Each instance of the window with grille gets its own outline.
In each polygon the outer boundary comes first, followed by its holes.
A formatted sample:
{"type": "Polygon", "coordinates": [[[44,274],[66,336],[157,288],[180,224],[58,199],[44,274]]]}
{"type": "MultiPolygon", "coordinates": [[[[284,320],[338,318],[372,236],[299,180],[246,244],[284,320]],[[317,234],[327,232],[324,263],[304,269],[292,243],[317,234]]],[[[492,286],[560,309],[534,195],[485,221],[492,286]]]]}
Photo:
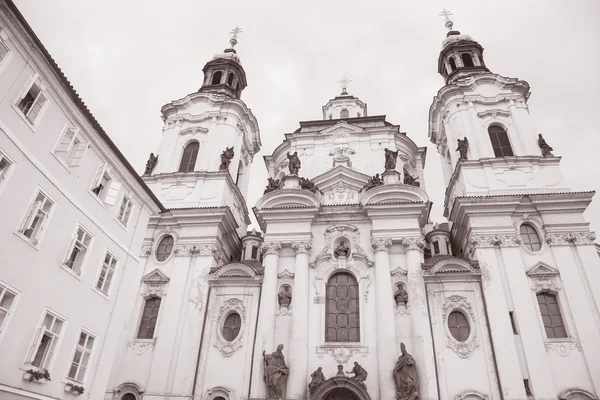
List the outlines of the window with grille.
{"type": "Polygon", "coordinates": [[[228,341],[232,341],[238,336],[241,326],[241,319],[239,314],[234,312],[229,315],[225,320],[222,330],[223,338],[228,341]]]}
{"type": "Polygon", "coordinates": [[[458,341],[463,342],[467,340],[470,334],[470,326],[467,318],[462,312],[458,311],[452,311],[448,316],[448,327],[453,337],[458,341]]]}
{"type": "Polygon", "coordinates": [[[41,113],[48,100],[42,89],[41,81],[38,77],[25,92],[22,98],[18,99],[17,106],[18,108],[33,125],[41,113]]]}
{"type": "Polygon", "coordinates": [[[6,179],[7,175],[13,164],[13,162],[6,157],[1,151],[0,153],[0,185],[1,187],[3,181],[6,179]]]}
{"type": "Polygon", "coordinates": [[[492,145],[494,151],[495,157],[501,157],[514,156],[513,151],[506,131],[502,127],[493,125],[495,126],[489,126],[488,131],[489,135],[492,145]]]}
{"type": "Polygon", "coordinates": [[[0,334],[5,330],[5,324],[7,321],[11,311],[11,308],[15,300],[17,295],[13,292],[1,284],[0,285],[0,334]]]}
{"type": "Polygon", "coordinates": [[[41,327],[39,327],[34,338],[33,344],[28,359],[28,363],[36,367],[48,369],[49,366],[57,349],[56,348],[64,323],[62,319],[47,310],[41,327]]]}
{"type": "Polygon", "coordinates": [[[78,227],[75,238],[74,238],[72,243],[68,252],[67,259],[65,260],[64,265],[72,270],[76,273],[80,275],[83,263],[91,241],[91,235],[82,228],[78,227]]]}
{"type": "Polygon", "coordinates": [[[166,260],[171,254],[173,249],[174,242],[174,238],[168,234],[162,238],[157,247],[156,252],[156,256],[157,260],[161,262],[166,260]]]}
{"type": "Polygon", "coordinates": [[[160,306],[161,302],[161,298],[157,297],[151,297],[145,301],[144,307],[137,336],[138,339],[153,339],[160,306]]]}
{"type": "Polygon", "coordinates": [[[568,338],[556,296],[551,293],[545,292],[543,293],[538,293],[537,298],[546,334],[547,338],[568,338]]]}
{"type": "Polygon", "coordinates": [[[131,213],[133,205],[133,204],[131,200],[128,196],[123,196],[119,210],[118,216],[118,220],[124,224],[126,226],[127,226],[131,213]]]}
{"type": "Polygon", "coordinates": [[[349,273],[342,272],[332,275],[328,281],[326,288],[326,342],[360,342],[359,292],[359,287],[356,279],[349,273]]]}
{"type": "Polygon", "coordinates": [[[342,109],[340,113],[340,118],[349,118],[349,111],[346,109],[342,109]]]}
{"type": "Polygon", "coordinates": [[[105,255],[99,276],[96,284],[96,288],[105,294],[108,294],[110,289],[113,277],[115,273],[116,268],[117,260],[113,255],[108,252],[105,255]]]}
{"type": "Polygon", "coordinates": [[[542,245],[540,236],[538,234],[535,228],[529,224],[522,224],[520,227],[520,234],[521,240],[524,246],[531,251],[539,251],[542,245]]]}
{"type": "Polygon", "coordinates": [[[195,166],[198,153],[199,149],[199,142],[192,142],[187,145],[184,150],[178,172],[189,172],[194,171],[195,166]]]}
{"type": "Polygon", "coordinates": [[[45,194],[39,191],[33,204],[29,207],[24,221],[19,231],[24,236],[31,240],[32,244],[37,244],[38,241],[45,226],[51,210],[54,204],[45,194]]]}
{"type": "Polygon", "coordinates": [[[68,166],[79,166],[81,162],[84,153],[88,145],[86,141],[82,138],[78,132],[78,130],[67,125],[55,150],[55,155],[68,166]]]}
{"type": "Polygon", "coordinates": [[[80,382],[84,381],[85,376],[91,356],[94,344],[95,337],[84,331],[81,331],[77,342],[68,374],[68,378],[80,382]]]}

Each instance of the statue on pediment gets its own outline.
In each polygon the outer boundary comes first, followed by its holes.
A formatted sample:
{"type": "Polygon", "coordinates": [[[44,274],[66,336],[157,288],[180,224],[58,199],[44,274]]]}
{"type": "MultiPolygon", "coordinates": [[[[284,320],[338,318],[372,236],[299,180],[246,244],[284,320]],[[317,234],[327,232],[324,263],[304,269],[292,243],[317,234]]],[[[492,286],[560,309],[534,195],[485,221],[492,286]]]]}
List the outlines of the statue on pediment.
{"type": "Polygon", "coordinates": [[[377,186],[382,185],[383,185],[383,181],[379,174],[378,173],[371,178],[370,177],[368,181],[363,187],[363,191],[367,191],[377,186]]]}
{"type": "Polygon", "coordinates": [[[281,188],[282,186],[281,181],[278,179],[274,180],[273,178],[268,178],[268,183],[263,193],[264,194],[266,194],[281,188]]]}
{"type": "Polygon", "coordinates": [[[459,161],[464,161],[468,160],[467,154],[469,146],[468,140],[465,136],[463,140],[459,139],[457,139],[458,146],[456,150],[457,152],[458,150],[460,154],[459,161]]]}
{"type": "Polygon", "coordinates": [[[403,183],[409,185],[415,186],[416,187],[420,187],[420,182],[418,182],[419,177],[414,177],[410,175],[405,171],[404,176],[403,183]]]}
{"type": "Polygon", "coordinates": [[[358,362],[354,362],[354,366],[352,370],[350,371],[345,371],[350,374],[350,373],[354,374],[354,376],[350,378],[358,383],[363,385],[366,386],[365,382],[367,378],[368,373],[367,372],[358,362]]]}
{"type": "Polygon", "coordinates": [[[309,392],[311,394],[313,394],[318,388],[326,379],[323,373],[322,372],[322,367],[318,367],[318,369],[311,374],[311,379],[312,379],[308,386],[309,392]]]}
{"type": "Polygon", "coordinates": [[[151,153],[148,160],[146,164],[145,170],[143,175],[150,175],[157,164],[158,156],[155,156],[154,153],[151,153]]]}
{"type": "Polygon", "coordinates": [[[301,189],[303,189],[311,191],[312,193],[316,193],[318,189],[314,183],[309,179],[301,177],[300,180],[300,185],[301,189]]]}
{"type": "Polygon", "coordinates": [[[394,152],[394,151],[385,148],[385,170],[395,170],[397,161],[398,151],[398,150],[394,152]]]}
{"type": "Polygon", "coordinates": [[[226,149],[221,155],[221,163],[219,169],[220,170],[228,170],[230,163],[234,156],[234,149],[235,148],[231,147],[230,148],[226,148],[226,149]]]}
{"type": "Polygon", "coordinates": [[[301,167],[301,161],[298,156],[296,151],[294,154],[290,154],[288,151],[287,155],[288,161],[289,159],[288,167],[290,174],[295,175],[297,175],[301,167]]]}
{"type": "Polygon", "coordinates": [[[538,135],[538,145],[540,148],[542,152],[542,156],[545,157],[549,156],[553,156],[552,152],[553,148],[547,144],[541,133],[539,134],[538,135]]]}

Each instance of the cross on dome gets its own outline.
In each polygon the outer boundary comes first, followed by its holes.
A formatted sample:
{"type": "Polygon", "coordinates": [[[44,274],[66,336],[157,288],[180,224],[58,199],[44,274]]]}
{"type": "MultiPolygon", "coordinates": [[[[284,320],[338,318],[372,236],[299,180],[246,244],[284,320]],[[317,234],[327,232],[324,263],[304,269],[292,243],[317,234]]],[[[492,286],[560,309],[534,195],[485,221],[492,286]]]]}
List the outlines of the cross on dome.
{"type": "Polygon", "coordinates": [[[347,88],[349,83],[352,82],[350,79],[343,76],[343,78],[336,82],[339,83],[342,89],[342,95],[347,94],[347,88]]]}
{"type": "Polygon", "coordinates": [[[453,26],[453,22],[450,18],[450,16],[455,15],[450,11],[445,9],[445,8],[437,15],[442,16],[443,16],[445,20],[445,26],[451,31],[453,26]]]}
{"type": "Polygon", "coordinates": [[[231,48],[235,48],[233,47],[237,44],[237,40],[238,34],[244,32],[237,26],[229,33],[232,35],[230,40],[231,48]]]}

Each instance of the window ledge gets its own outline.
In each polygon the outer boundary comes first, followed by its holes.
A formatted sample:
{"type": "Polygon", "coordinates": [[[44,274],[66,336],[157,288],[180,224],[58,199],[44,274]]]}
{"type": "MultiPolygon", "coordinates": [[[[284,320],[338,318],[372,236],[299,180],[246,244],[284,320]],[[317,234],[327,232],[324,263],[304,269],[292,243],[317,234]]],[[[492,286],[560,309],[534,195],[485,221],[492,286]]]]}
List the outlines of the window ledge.
{"type": "Polygon", "coordinates": [[[16,104],[12,104],[13,109],[16,111],[16,112],[31,130],[31,131],[35,133],[36,129],[36,126],[29,121],[29,120],[18,107],[16,104]]]}
{"type": "Polygon", "coordinates": [[[126,232],[128,232],[127,225],[124,224],[118,217],[119,216],[115,216],[114,219],[121,228],[126,232]]]}
{"type": "Polygon", "coordinates": [[[106,208],[106,206],[103,200],[101,199],[90,189],[88,192],[103,208],[106,208]]]}
{"type": "Polygon", "coordinates": [[[29,238],[25,236],[21,233],[17,231],[16,231],[14,232],[13,232],[16,236],[22,240],[30,246],[34,248],[35,250],[39,250],[38,246],[39,244],[39,240],[37,244],[34,244],[29,238]]]}
{"type": "Polygon", "coordinates": [[[55,151],[51,151],[52,154],[56,159],[65,169],[71,173],[71,167],[61,158],[57,155],[55,151]]]}
{"type": "Polygon", "coordinates": [[[96,288],[95,284],[92,288],[93,292],[94,291],[103,298],[107,301],[110,301],[110,289],[108,294],[107,294],[96,288]]]}
{"type": "Polygon", "coordinates": [[[82,280],[81,276],[82,272],[79,273],[79,274],[64,264],[61,264],[60,267],[76,279],[80,281],[82,280]]]}

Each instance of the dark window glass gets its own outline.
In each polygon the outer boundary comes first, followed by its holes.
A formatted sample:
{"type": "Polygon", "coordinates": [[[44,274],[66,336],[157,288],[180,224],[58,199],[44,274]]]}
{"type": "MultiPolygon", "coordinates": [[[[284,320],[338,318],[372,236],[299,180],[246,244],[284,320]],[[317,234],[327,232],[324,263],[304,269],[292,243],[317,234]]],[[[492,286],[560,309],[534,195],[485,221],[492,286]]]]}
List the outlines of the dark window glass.
{"type": "Polygon", "coordinates": [[[456,70],[457,68],[455,60],[453,57],[450,57],[448,60],[450,67],[450,72],[452,72],[456,70]]]}
{"type": "Polygon", "coordinates": [[[346,109],[342,109],[340,113],[340,118],[349,118],[349,111],[346,109]]]}
{"type": "Polygon", "coordinates": [[[326,287],[326,342],[360,342],[360,337],[359,295],[359,289],[358,284],[354,276],[348,273],[342,272],[333,275],[329,280],[326,287]]]}
{"type": "Polygon", "coordinates": [[[464,53],[460,55],[464,66],[467,67],[474,67],[473,59],[472,59],[471,55],[467,53],[464,53]]]}
{"type": "Polygon", "coordinates": [[[199,147],[199,142],[193,142],[188,144],[184,150],[178,172],[190,172],[194,170],[198,153],[199,147]]]}
{"type": "Polygon", "coordinates": [[[463,313],[459,311],[454,311],[449,314],[448,319],[448,326],[451,333],[454,338],[459,341],[463,342],[468,339],[470,332],[470,328],[469,323],[467,319],[463,313]]]}
{"type": "Polygon", "coordinates": [[[520,227],[520,235],[523,245],[532,251],[539,251],[541,248],[541,241],[540,237],[535,229],[531,225],[527,224],[522,224],[520,227]]]}
{"type": "Polygon", "coordinates": [[[228,77],[227,84],[232,87],[233,85],[234,76],[231,72],[228,77]]]}
{"type": "Polygon", "coordinates": [[[213,76],[211,83],[213,85],[220,84],[221,82],[222,77],[222,73],[221,71],[217,71],[213,76]]]}
{"type": "Polygon", "coordinates": [[[252,251],[251,258],[256,260],[258,256],[258,246],[252,246],[252,251]]]}
{"type": "Polygon", "coordinates": [[[135,395],[131,393],[126,393],[128,394],[123,395],[123,397],[121,397],[121,400],[137,400],[136,396],[135,395]]]}
{"type": "Polygon", "coordinates": [[[213,400],[226,400],[224,398],[219,396],[219,397],[214,398],[213,400]]]}
{"type": "Polygon", "coordinates": [[[233,341],[238,335],[240,330],[241,324],[241,320],[240,315],[236,313],[231,313],[226,319],[223,326],[222,333],[225,340],[229,341],[233,341]]]}
{"type": "Polygon", "coordinates": [[[567,335],[556,297],[554,294],[548,293],[538,293],[537,298],[547,338],[567,338],[567,335]]]}
{"type": "Polygon", "coordinates": [[[168,234],[167,236],[163,237],[159,243],[157,247],[156,253],[156,257],[158,261],[165,261],[170,255],[172,251],[174,243],[174,238],[168,234]]]}
{"type": "Polygon", "coordinates": [[[434,255],[436,255],[440,253],[440,249],[438,240],[433,242],[434,251],[434,255]]]}
{"type": "Polygon", "coordinates": [[[488,131],[493,148],[495,156],[498,157],[505,157],[514,155],[508,137],[507,132],[502,128],[498,126],[489,126],[488,131]]]}
{"type": "Polygon", "coordinates": [[[138,332],[137,339],[153,339],[160,306],[161,298],[157,297],[153,297],[146,300],[143,311],[138,332]]]}

